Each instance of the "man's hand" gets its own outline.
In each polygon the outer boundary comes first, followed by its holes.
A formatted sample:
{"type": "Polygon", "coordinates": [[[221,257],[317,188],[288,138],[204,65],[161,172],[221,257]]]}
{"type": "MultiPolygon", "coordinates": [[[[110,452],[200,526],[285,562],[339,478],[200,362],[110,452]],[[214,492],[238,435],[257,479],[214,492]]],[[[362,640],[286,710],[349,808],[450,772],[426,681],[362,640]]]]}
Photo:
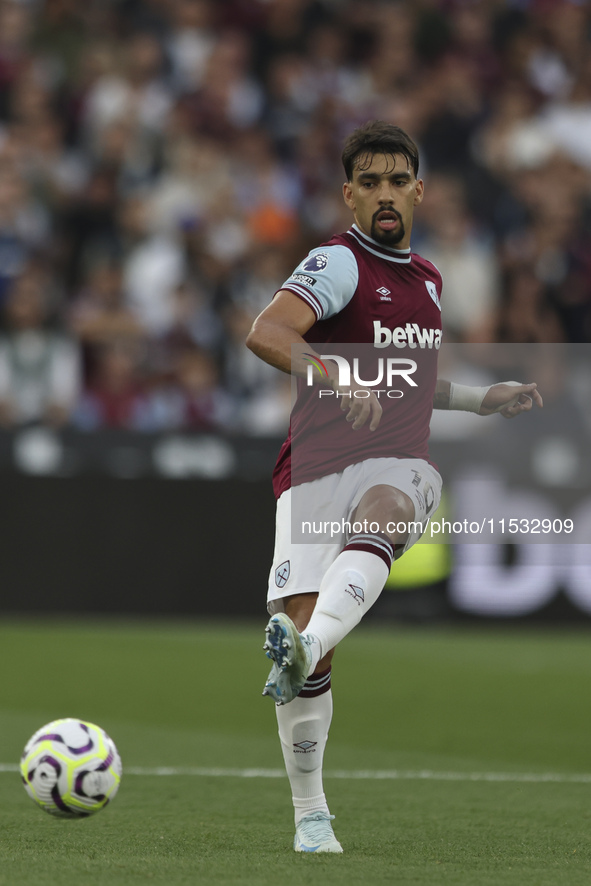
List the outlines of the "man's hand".
{"type": "Polygon", "coordinates": [[[481,415],[489,415],[499,411],[505,418],[513,418],[522,413],[530,410],[535,402],[538,407],[543,407],[543,400],[537,389],[537,383],[521,384],[514,382],[493,384],[486,394],[482,402],[479,413],[481,415]]]}
{"type": "Polygon", "coordinates": [[[339,397],[341,411],[347,412],[346,421],[352,423],[352,430],[358,430],[370,419],[369,430],[374,432],[379,425],[383,410],[375,393],[369,389],[353,383],[346,390],[341,390],[337,384],[333,382],[333,388],[339,397]],[[361,391],[361,396],[354,396],[361,391]]]}

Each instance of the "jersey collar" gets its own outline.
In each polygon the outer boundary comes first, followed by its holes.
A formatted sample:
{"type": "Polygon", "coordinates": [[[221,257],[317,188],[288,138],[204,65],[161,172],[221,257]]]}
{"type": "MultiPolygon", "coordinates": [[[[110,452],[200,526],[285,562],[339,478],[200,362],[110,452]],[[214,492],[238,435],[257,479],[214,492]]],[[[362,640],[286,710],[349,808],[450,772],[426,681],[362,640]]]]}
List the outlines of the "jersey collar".
{"type": "Polygon", "coordinates": [[[384,246],[365,234],[354,223],[347,233],[352,235],[357,241],[362,246],[369,252],[387,260],[397,263],[411,263],[411,252],[410,248],[401,250],[398,250],[391,247],[384,246]]]}

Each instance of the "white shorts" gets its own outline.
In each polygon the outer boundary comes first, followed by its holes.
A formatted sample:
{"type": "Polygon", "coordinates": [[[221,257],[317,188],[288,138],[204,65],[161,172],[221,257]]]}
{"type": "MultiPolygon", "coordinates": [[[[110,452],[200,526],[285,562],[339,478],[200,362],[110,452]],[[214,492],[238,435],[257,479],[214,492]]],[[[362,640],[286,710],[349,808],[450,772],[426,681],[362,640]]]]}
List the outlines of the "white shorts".
{"type": "MultiPolygon", "coordinates": [[[[267,607],[271,614],[283,610],[282,599],[295,594],[317,592],[324,574],[345,546],[348,536],[360,530],[346,525],[364,494],[375,485],[389,485],[406,493],[415,504],[414,526],[400,555],[418,541],[439,505],[442,486],[441,476],[433,466],[421,459],[376,458],[348,466],[342,472],[331,474],[287,490],[281,495],[277,503],[275,547],[268,588],[267,607]],[[311,537],[323,527],[327,530],[320,541],[305,543],[295,541],[296,533],[292,533],[292,519],[296,519],[299,525],[302,516],[306,517],[305,530],[311,537]],[[298,499],[298,504],[294,506],[294,498],[298,499]]],[[[300,532],[297,539],[307,537],[300,532]]]]}

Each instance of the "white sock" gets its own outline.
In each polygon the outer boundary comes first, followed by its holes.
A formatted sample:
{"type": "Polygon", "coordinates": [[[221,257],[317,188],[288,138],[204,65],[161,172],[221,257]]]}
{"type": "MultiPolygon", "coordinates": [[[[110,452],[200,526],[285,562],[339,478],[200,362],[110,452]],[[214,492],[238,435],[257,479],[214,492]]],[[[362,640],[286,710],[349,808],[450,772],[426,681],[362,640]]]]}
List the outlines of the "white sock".
{"type": "Polygon", "coordinates": [[[394,546],[385,535],[367,535],[352,537],[345,548],[328,569],[320,586],[318,599],[310,620],[303,633],[312,636],[312,664],[309,673],[313,673],[320,659],[340,642],[358,623],[379,597],[389,574],[394,552],[394,546]]]}
{"type": "Polygon", "coordinates": [[[291,787],[296,826],[303,816],[320,811],[329,812],[323,788],[322,771],[323,758],[333,711],[332,694],[330,688],[330,668],[321,674],[310,677],[299,696],[286,705],[277,705],[276,710],[279,732],[285,764],[291,787]]]}

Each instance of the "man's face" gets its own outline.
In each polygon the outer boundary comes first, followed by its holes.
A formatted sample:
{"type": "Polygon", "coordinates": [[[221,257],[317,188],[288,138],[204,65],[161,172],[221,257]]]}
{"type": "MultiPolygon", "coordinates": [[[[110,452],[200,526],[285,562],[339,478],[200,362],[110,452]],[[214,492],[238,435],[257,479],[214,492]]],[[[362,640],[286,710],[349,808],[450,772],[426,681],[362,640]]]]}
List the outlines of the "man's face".
{"type": "Polygon", "coordinates": [[[374,154],[361,156],[356,162],[351,181],[344,184],[343,191],[345,202],[353,212],[357,225],[361,231],[383,245],[400,249],[409,248],[414,209],[423,199],[423,180],[415,178],[412,168],[405,157],[401,155],[374,154]]]}

